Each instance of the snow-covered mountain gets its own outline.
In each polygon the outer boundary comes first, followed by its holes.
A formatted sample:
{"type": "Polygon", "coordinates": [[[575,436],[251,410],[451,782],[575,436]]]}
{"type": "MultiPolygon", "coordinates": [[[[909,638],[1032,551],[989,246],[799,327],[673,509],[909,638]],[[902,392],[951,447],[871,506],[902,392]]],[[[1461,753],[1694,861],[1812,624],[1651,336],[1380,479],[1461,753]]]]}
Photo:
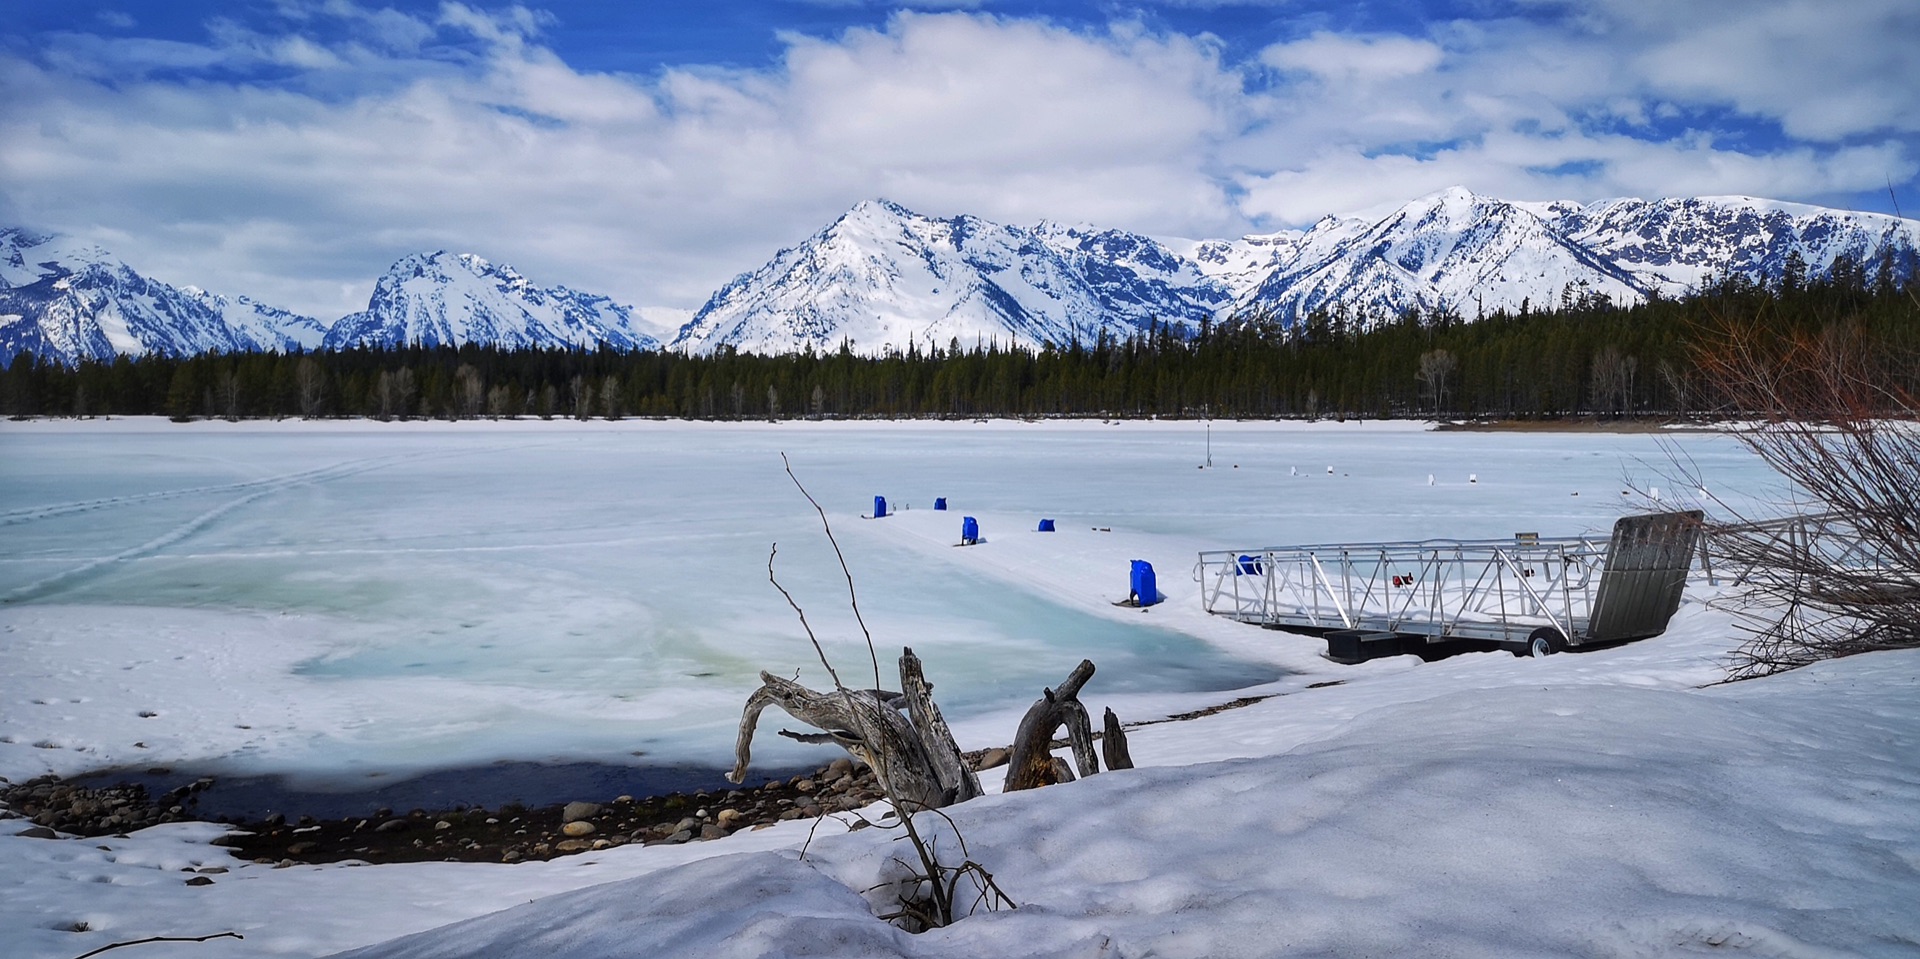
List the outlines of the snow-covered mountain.
{"type": "Polygon", "coordinates": [[[1499,309],[1554,305],[1569,288],[1606,297],[1616,303],[1638,302],[1646,292],[1634,276],[1576,242],[1539,215],[1517,204],[1480,196],[1456,187],[1417,200],[1360,229],[1353,220],[1323,220],[1298,243],[1294,257],[1277,265],[1239,304],[1291,319],[1321,308],[1345,307],[1356,314],[1395,315],[1413,308],[1425,312],[1447,309],[1469,318],[1499,309]]]}
{"type": "Polygon", "coordinates": [[[1455,187],[1423,197],[1379,217],[1327,216],[1309,228],[1223,240],[1157,239],[1123,231],[1043,223],[1027,229],[969,217],[930,218],[885,201],[865,201],[819,233],[724,286],[670,344],[700,353],[724,345],[761,354],[836,347],[847,340],[861,353],[992,340],[1029,346],[1090,340],[1102,330],[1124,337],[1156,320],[1191,325],[1205,317],[1264,314],[1287,324],[1319,308],[1377,317],[1445,309],[1467,319],[1497,311],[1560,307],[1569,297],[1632,305],[1651,295],[1682,296],[1710,275],[1738,274],[1776,280],[1797,251],[1810,277],[1824,276],[1842,254],[1870,270],[1891,250],[1897,276],[1920,274],[1920,222],[1739,197],[1639,200],[1511,202],[1455,187]]]}
{"type": "Polygon", "coordinates": [[[1190,329],[1203,320],[1260,314],[1288,324],[1320,308],[1363,318],[1445,310],[1467,319],[1498,311],[1557,307],[1573,297],[1631,305],[1651,295],[1682,296],[1716,274],[1776,280],[1797,263],[1809,277],[1826,276],[1843,255],[1874,276],[1885,262],[1903,282],[1920,274],[1920,221],[1735,196],[1641,200],[1517,202],[1477,195],[1456,186],[1378,216],[1327,216],[1309,228],[1214,241],[1155,238],[1120,230],[1044,222],[1026,228],[969,216],[927,217],[885,200],[864,201],[811,237],[725,285],[697,312],[630,307],[561,286],[539,287],[508,266],[445,251],[405,256],[378,280],[367,308],[329,325],[239,296],[232,299],[150,280],[98,247],[17,229],[0,230],[0,364],[25,351],[69,363],[128,354],[481,343],[504,347],[661,348],[705,353],[722,346],[766,354],[851,347],[861,354],[994,343],[1033,347],[1132,335],[1160,322],[1190,329]]]}
{"type": "Polygon", "coordinates": [[[70,365],[86,359],[105,360],[121,355],[280,350],[318,346],[325,330],[316,320],[260,304],[244,297],[230,299],[191,288],[183,289],[143,276],[101,247],[13,228],[0,230],[0,366],[24,352],[70,365]]]}
{"type": "Polygon", "coordinates": [[[1046,223],[1030,229],[963,216],[942,219],[923,216],[883,199],[863,202],[798,246],[780,251],[765,266],[737,277],[712,296],[670,345],[677,349],[704,353],[724,344],[746,352],[779,353],[804,349],[831,350],[848,341],[860,353],[962,345],[1091,342],[1103,331],[1123,336],[1143,329],[1154,319],[1191,323],[1231,305],[1230,289],[1157,241],[1136,234],[1046,223]]]}
{"type": "Polygon", "coordinates": [[[1655,200],[1619,199],[1560,210],[1554,224],[1570,238],[1634,276],[1639,283],[1669,296],[1693,287],[1709,274],[1778,278],[1792,255],[1798,252],[1810,276],[1825,276],[1841,255],[1874,272],[1883,254],[1892,253],[1896,275],[1914,275],[1916,249],[1920,249],[1920,223],[1884,215],[1844,211],[1738,196],[1655,200]]]}
{"type": "Polygon", "coordinates": [[[637,329],[632,310],[603,296],[584,293],[561,286],[539,288],[509,266],[490,262],[476,255],[436,252],[408,256],[395,263],[377,282],[367,309],[341,318],[327,332],[323,345],[330,350],[357,346],[456,345],[475,343],[510,348],[557,347],[592,348],[604,344],[617,349],[658,349],[659,341],[637,329]]]}

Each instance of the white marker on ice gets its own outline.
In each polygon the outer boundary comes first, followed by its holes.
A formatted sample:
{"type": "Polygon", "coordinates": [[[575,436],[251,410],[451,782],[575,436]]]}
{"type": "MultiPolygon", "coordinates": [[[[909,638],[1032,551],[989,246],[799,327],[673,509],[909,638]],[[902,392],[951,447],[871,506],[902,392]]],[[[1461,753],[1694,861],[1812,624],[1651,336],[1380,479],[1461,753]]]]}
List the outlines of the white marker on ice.
{"type": "Polygon", "coordinates": [[[1435,486],[1435,478],[1434,474],[1428,474],[1427,481],[1429,486],[1435,486]]]}

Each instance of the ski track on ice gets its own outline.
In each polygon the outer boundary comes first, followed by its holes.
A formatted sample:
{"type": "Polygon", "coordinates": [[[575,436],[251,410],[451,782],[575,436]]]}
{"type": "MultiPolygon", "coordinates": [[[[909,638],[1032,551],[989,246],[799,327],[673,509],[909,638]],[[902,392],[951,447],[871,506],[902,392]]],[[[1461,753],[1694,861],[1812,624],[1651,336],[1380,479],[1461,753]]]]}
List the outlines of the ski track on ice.
{"type": "Polygon", "coordinates": [[[431,454],[400,454],[347,461],[326,466],[240,482],[133,494],[80,501],[0,510],[0,527],[96,510],[136,505],[184,497],[250,491],[272,492],[353,475],[401,461],[495,452],[510,449],[526,449],[557,445],[550,441],[531,444],[502,444],[471,450],[452,450],[431,454]]]}
{"type": "Polygon", "coordinates": [[[105,557],[99,557],[17,588],[0,597],[0,603],[11,604],[47,595],[79,577],[150,554],[187,538],[228,513],[271,494],[343,478],[379,469],[412,456],[390,456],[345,462],[243,483],[124,496],[51,507],[39,507],[0,515],[0,526],[109,507],[132,505],[188,495],[251,489],[250,493],[213,508],[144,543],[105,557]]]}
{"type": "MultiPolygon", "coordinates": [[[[348,475],[362,470],[341,471],[349,467],[376,461],[370,460],[356,460],[315,469],[306,470],[237,483],[167,490],[59,504],[20,508],[0,512],[0,527],[102,509],[138,505],[158,501],[198,495],[212,495],[252,490],[263,492],[299,485],[304,481],[316,481],[348,475]]],[[[389,461],[398,457],[380,458],[389,461]]]]}
{"type": "Polygon", "coordinates": [[[528,444],[502,444],[469,450],[456,450],[433,454],[408,453],[348,461],[246,482],[138,494],[0,512],[0,527],[93,510],[135,505],[185,496],[251,490],[248,494],[211,509],[149,541],[111,555],[90,559],[79,565],[22,586],[0,596],[0,604],[12,604],[44,596],[72,580],[104,568],[147,556],[182,540],[234,510],[272,494],[361,474],[402,462],[431,458],[494,453],[509,449],[523,449],[528,444]]]}

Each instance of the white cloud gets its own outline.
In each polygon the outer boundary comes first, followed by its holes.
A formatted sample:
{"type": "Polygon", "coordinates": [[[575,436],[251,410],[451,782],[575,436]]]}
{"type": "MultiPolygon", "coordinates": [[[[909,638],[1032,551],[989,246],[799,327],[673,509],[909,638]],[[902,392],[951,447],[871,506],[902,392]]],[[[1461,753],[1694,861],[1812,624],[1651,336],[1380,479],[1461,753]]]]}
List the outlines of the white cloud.
{"type": "Polygon", "coordinates": [[[1305,39],[1269,46],[1259,54],[1262,62],[1277,69],[1308,72],[1329,83],[1365,83],[1381,79],[1404,77],[1426,73],[1440,64],[1443,54],[1441,47],[1431,41],[1401,36],[1347,36],[1321,31],[1305,39]]]}
{"type": "Polygon", "coordinates": [[[73,232],[102,243],[160,278],[251,295],[330,318],[362,306],[374,277],[399,255],[444,246],[511,263],[540,282],[561,282],[637,304],[692,308],[727,278],[806,236],[859,199],[882,195],[933,214],[968,212],[1013,222],[1081,220],[1166,234],[1217,235],[1408,199],[1454,183],[1518,199],[1746,193],[1816,201],[1914,177],[1920,78],[1901,60],[1903,11],[1885,0],[1865,0],[1817,24],[1801,0],[1718,6],[1607,0],[1588,6],[1541,2],[1525,18],[1428,24],[1421,35],[1315,33],[1265,47],[1253,63],[1225,63],[1222,43],[1120,23],[1099,31],[971,13],[897,14],[882,27],[784,39],[786,55],[763,69],[685,67],[640,77],[580,71],[543,44],[544,14],[446,3],[431,19],[337,0],[287,0],[279,32],[215,22],[202,44],[64,34],[35,60],[0,56],[0,220],[73,232]],[[1801,140],[1757,144],[1695,119],[1720,110],[1780,124],[1801,140]],[[1790,27],[1821,42],[1769,74],[1764,59],[1790,27]],[[234,80],[271,66],[275,81],[234,80]],[[1858,32],[1850,55],[1836,39],[1858,32]]]}
{"type": "MultiPolygon", "coordinates": [[[[1215,140],[1233,133],[1239,81],[1207,43],[1124,28],[1092,36],[1042,24],[967,15],[898,15],[883,29],[853,31],[832,41],[792,36],[784,63],[765,71],[674,70],[648,80],[578,72],[534,41],[540,21],[521,10],[501,18],[449,3],[439,25],[483,40],[480,59],[468,68],[417,61],[412,79],[339,98],[237,83],[93,83],[93,75],[125,69],[122,49],[76,50],[115,61],[48,69],[13,60],[6,83],[33,105],[0,119],[6,216],[95,237],[155,274],[276,300],[330,318],[356,307],[374,276],[393,258],[426,247],[473,249],[548,282],[564,282],[642,304],[694,306],[728,277],[811,232],[860,199],[883,195],[935,213],[971,212],[1021,221],[1051,216],[1197,233],[1238,226],[1224,183],[1205,168],[1215,140]]],[[[202,57],[299,58],[306,48],[268,46],[237,29],[198,49],[202,57]]],[[[341,62],[368,55],[361,49],[330,51],[341,62]]]]}

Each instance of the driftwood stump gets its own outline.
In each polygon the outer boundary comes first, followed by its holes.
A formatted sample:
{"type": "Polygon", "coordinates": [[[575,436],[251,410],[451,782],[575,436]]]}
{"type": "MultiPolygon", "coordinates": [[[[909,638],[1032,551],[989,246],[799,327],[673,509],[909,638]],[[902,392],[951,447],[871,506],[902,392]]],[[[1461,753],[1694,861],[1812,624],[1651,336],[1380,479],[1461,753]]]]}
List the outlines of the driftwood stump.
{"type": "Polygon", "coordinates": [[[826,733],[822,734],[782,733],[805,742],[831,742],[845,748],[855,759],[870,766],[890,798],[910,809],[940,808],[982,794],[977,780],[960,760],[960,751],[931,697],[931,685],[925,681],[920,660],[907,648],[900,661],[903,693],[893,694],[878,690],[815,690],[763,671],[762,684],[746,701],[736,742],[736,764],[726,778],[736,784],[744,782],[751,755],[751,742],[761,713],[768,705],[776,705],[793,717],[826,733]],[[901,714],[904,706],[912,716],[901,714]]]}
{"type": "Polygon", "coordinates": [[[1120,721],[1110,707],[1104,711],[1104,725],[1102,737],[1102,753],[1109,770],[1134,769],[1124,729],[1120,721]]]}
{"type": "Polygon", "coordinates": [[[1012,748],[1003,793],[1074,780],[1073,773],[1063,761],[1056,760],[1051,753],[1054,732],[1065,725],[1081,777],[1100,772],[1093,746],[1090,721],[1084,706],[1077,700],[1078,692],[1096,670],[1091,660],[1083,660],[1057,689],[1045,689],[1041,699],[1030,708],[1021,721],[1012,748]]]}

